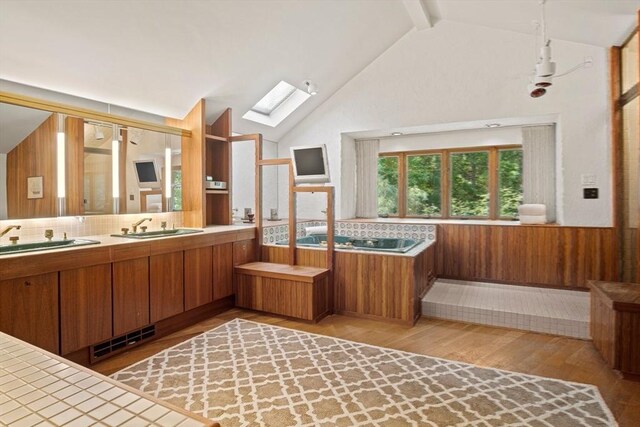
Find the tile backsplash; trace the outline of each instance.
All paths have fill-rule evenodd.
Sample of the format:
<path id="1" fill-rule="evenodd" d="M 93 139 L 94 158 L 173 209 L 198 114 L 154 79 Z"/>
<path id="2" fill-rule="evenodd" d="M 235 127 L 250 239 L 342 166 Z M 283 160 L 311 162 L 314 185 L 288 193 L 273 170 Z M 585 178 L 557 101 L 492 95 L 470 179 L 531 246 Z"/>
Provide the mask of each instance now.
<path id="1" fill-rule="evenodd" d="M 432 224 L 415 224 L 387 223 L 355 222 L 349 219 L 349 221 L 336 221 L 336 235 L 354 237 L 406 238 L 432 241 L 436 241 L 436 226 Z M 263 229 L 263 244 L 274 244 L 279 241 L 288 240 L 289 233 L 288 231 L 289 227 L 285 224 L 271 226 L 265 226 Z M 327 221 L 306 221 L 297 223 L 296 237 L 302 237 L 306 235 L 305 228 L 312 226 L 325 226 Z"/>
<path id="2" fill-rule="evenodd" d="M 125 227 L 130 228 L 132 224 L 140 219 L 147 217 L 152 218 L 152 223 L 144 223 L 151 229 L 160 229 L 160 221 L 167 221 L 168 228 L 182 226 L 182 212 L 169 212 L 165 213 L 130 214 L 114 215 L 101 215 L 78 217 L 65 217 L 15 220 L 0 220 L 0 231 L 10 225 L 21 225 L 21 230 L 12 230 L 1 239 L 0 244 L 7 244 L 9 236 L 20 236 L 20 242 L 38 241 L 43 239 L 45 230 L 50 229 L 54 230 L 54 238 L 61 238 L 66 231 L 68 238 L 119 233 L 121 228 Z"/>

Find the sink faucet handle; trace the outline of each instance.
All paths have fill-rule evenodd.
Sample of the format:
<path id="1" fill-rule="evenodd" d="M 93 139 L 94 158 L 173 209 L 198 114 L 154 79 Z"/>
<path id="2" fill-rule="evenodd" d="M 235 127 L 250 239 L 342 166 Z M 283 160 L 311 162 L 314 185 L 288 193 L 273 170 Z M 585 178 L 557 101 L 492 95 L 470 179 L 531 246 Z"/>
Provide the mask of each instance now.
<path id="1" fill-rule="evenodd" d="M 19 236 L 12 236 L 8 238 L 10 239 L 8 240 L 10 240 L 12 244 L 17 244 L 17 243 L 19 240 Z"/>
<path id="2" fill-rule="evenodd" d="M 44 237 L 50 241 L 51 241 L 54 235 L 54 233 L 52 229 L 47 229 L 46 231 L 45 229 Z"/>
<path id="3" fill-rule="evenodd" d="M 64 232 L 63 235 L 63 240 L 66 240 L 64 241 L 68 240 L 67 237 L 67 232 Z"/>
<path id="4" fill-rule="evenodd" d="M 122 228 L 121 229 L 123 235 L 124 235 L 128 234 L 129 228 L 124 227 Z"/>
<path id="5" fill-rule="evenodd" d="M 167 221 L 161 221 L 160 225 L 163 230 L 165 230 L 167 226 Z"/>
<path id="6" fill-rule="evenodd" d="M 140 227 L 143 233 L 146 232 L 146 231 L 148 227 L 146 226 L 142 226 Z"/>

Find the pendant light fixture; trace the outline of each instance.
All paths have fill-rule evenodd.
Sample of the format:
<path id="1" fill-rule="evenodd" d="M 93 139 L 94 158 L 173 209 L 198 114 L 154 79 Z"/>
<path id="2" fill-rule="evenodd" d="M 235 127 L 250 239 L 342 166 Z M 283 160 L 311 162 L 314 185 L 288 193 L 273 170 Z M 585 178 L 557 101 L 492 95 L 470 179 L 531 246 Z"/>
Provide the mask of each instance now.
<path id="1" fill-rule="evenodd" d="M 552 61 L 551 52 L 551 40 L 547 38 L 546 25 L 545 6 L 546 0 L 540 0 L 541 10 L 541 25 L 540 23 L 541 33 L 542 47 L 540 48 L 534 73 L 527 87 L 529 94 L 532 98 L 538 98 L 546 94 L 548 89 L 553 83 L 553 78 L 561 77 L 579 69 L 588 67 L 592 65 L 592 58 L 586 58 L 582 63 L 575 66 L 562 74 L 556 75 L 556 63 Z M 536 44 L 537 46 L 538 28 L 536 25 Z"/>

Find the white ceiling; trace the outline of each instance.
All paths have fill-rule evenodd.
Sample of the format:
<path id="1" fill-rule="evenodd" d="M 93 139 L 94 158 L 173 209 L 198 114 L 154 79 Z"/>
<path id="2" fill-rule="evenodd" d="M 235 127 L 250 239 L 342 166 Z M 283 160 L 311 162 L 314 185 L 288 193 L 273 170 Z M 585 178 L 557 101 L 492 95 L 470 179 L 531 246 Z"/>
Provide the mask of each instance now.
<path id="1" fill-rule="evenodd" d="M 207 99 L 207 119 L 211 121 L 227 107 L 233 107 L 233 131 L 243 133 L 260 132 L 275 142 L 406 33 L 414 28 L 416 10 L 426 10 L 429 16 L 421 22 L 437 25 L 438 20 L 451 20 L 532 34 L 532 19 L 539 19 L 539 0 L 248 0 L 238 1 L 210 0 L 118 1 L 98 0 L 81 2 L 73 0 L 0 0 L 0 78 L 170 117 L 183 117 L 201 97 Z M 547 12 L 549 37 L 603 46 L 618 44 L 633 27 L 640 0 L 548 0 Z M 242 115 L 281 79 L 301 88 L 307 78 L 318 84 L 319 92 L 274 129 L 242 119 Z M 409 6 L 415 1 L 424 1 L 424 8 Z"/>

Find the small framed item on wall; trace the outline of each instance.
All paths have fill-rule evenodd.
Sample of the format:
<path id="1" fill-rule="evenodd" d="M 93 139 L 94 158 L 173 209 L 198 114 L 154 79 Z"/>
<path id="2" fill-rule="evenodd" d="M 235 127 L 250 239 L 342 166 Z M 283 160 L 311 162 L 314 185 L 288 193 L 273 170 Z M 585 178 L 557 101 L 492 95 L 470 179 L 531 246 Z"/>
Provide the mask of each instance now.
<path id="1" fill-rule="evenodd" d="M 27 177 L 27 199 L 36 199 L 43 198 L 43 176 L 37 176 L 33 177 Z"/>

